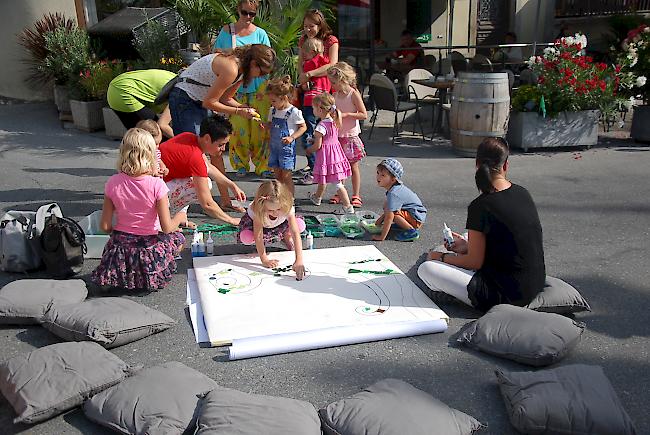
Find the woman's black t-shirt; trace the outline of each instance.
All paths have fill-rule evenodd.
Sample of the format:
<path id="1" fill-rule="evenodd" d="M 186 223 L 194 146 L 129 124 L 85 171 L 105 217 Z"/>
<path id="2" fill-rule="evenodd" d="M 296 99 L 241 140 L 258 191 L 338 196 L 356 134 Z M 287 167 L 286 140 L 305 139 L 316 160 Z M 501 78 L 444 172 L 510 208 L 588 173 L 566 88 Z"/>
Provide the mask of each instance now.
<path id="1" fill-rule="evenodd" d="M 468 296 L 476 308 L 486 311 L 494 305 L 505 303 L 522 306 L 527 304 L 542 290 L 545 280 L 545 268 L 542 237 L 542 230 L 535 204 L 528 191 L 520 185 L 512 184 L 510 188 L 500 191 L 478 196 L 468 207 L 467 229 L 478 231 L 484 234 L 486 239 L 485 259 L 481 268 L 477 271 L 468 285 Z"/>

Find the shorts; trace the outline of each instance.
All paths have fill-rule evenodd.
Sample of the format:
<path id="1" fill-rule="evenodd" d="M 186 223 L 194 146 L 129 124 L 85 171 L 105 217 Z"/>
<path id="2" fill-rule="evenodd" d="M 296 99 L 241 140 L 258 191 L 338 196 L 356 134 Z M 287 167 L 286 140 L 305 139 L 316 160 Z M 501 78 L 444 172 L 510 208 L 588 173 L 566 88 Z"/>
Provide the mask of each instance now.
<path id="1" fill-rule="evenodd" d="M 340 137 L 338 138 L 345 155 L 350 163 L 354 163 L 359 161 L 364 158 L 366 154 L 364 145 L 359 136 L 350 136 L 348 137 Z"/>
<path id="2" fill-rule="evenodd" d="M 413 217 L 413 215 L 409 212 L 405 210 L 398 210 L 400 211 L 395 211 L 394 214 L 403 217 L 414 229 L 418 229 L 422 226 L 422 222 L 419 221 Z"/>
<path id="3" fill-rule="evenodd" d="M 276 168 L 293 171 L 295 167 L 296 158 L 295 148 L 296 144 L 294 140 L 291 144 L 279 144 L 282 146 L 277 146 L 271 145 L 268 163 L 268 166 L 272 168 Z"/>

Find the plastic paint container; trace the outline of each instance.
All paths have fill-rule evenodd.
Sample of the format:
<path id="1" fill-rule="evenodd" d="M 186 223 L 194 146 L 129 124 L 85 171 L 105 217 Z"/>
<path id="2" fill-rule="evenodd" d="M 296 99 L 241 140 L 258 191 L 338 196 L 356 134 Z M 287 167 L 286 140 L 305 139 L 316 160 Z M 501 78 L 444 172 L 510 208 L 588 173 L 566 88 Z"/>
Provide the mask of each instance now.
<path id="1" fill-rule="evenodd" d="M 361 226 L 367 231 L 371 234 L 380 234 L 382 230 L 382 226 L 377 226 L 374 221 L 368 220 L 363 220 Z"/>
<path id="2" fill-rule="evenodd" d="M 347 215 L 342 215 L 340 218 L 340 224 L 341 226 L 348 225 L 354 225 L 358 226 L 360 222 L 360 219 L 355 215 L 349 214 L 345 214 Z"/>
<path id="3" fill-rule="evenodd" d="M 340 228 L 337 226 L 324 226 L 324 233 L 326 237 L 336 237 L 340 235 L 342 233 Z"/>
<path id="4" fill-rule="evenodd" d="M 340 226 L 340 228 L 344 235 L 348 238 L 354 239 L 355 238 L 362 237 L 364 234 L 364 230 L 359 226 L 355 224 L 345 224 Z"/>
<path id="5" fill-rule="evenodd" d="M 378 214 L 372 211 L 368 210 L 359 210 L 361 211 L 356 211 L 355 214 L 361 221 L 367 220 L 371 220 L 375 221 L 379 218 Z"/>
<path id="6" fill-rule="evenodd" d="M 317 215 L 316 217 L 320 222 L 322 224 L 327 227 L 338 226 L 339 224 L 339 220 L 337 216 L 330 214 L 324 214 L 322 215 Z"/>

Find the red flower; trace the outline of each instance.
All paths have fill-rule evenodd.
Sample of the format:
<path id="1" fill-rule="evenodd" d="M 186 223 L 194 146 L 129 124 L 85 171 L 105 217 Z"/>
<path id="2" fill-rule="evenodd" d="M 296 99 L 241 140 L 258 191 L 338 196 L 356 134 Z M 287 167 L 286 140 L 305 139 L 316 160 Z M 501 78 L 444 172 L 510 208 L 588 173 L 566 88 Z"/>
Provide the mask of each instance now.
<path id="1" fill-rule="evenodd" d="M 618 63 L 615 67 L 615 72 L 618 73 L 621 71 L 621 65 L 618 65 Z"/>

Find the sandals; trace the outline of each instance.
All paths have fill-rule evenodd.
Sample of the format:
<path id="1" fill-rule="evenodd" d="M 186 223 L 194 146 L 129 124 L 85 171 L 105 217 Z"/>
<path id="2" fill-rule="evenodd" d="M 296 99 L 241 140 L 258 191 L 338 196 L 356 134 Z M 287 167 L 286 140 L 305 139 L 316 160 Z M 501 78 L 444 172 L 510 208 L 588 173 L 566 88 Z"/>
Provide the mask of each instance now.
<path id="1" fill-rule="evenodd" d="M 354 195 L 351 198 L 351 205 L 355 207 L 359 207 L 363 206 L 363 202 L 360 196 Z"/>
<path id="2" fill-rule="evenodd" d="M 336 194 L 329 199 L 329 203 L 332 204 L 340 204 L 340 197 Z"/>

